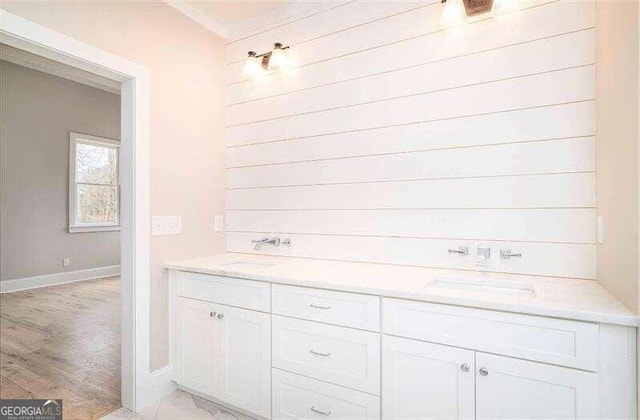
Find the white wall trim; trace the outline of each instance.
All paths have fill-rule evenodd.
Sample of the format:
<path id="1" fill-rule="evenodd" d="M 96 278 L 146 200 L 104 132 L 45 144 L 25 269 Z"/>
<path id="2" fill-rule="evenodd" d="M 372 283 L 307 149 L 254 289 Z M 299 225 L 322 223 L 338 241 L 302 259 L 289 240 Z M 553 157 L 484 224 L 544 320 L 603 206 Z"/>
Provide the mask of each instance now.
<path id="1" fill-rule="evenodd" d="M 114 265 L 87 269 L 49 274 L 44 275 L 14 279 L 7 280 L 0 282 L 0 294 L 8 293 L 37 288 L 89 280 L 118 275 L 120 274 L 120 265 Z"/>
<path id="2" fill-rule="evenodd" d="M 88 72 L 53 61 L 40 56 L 29 54 L 21 50 L 3 45 L 0 49 L 0 59 L 21 66 L 79 83 L 115 94 L 120 95 L 120 83 L 116 81 Z"/>
<path id="3" fill-rule="evenodd" d="M 135 411 L 154 401 L 149 393 L 150 369 L 150 208 L 149 134 L 150 104 L 149 70 L 145 67 L 8 12 L 0 8 L 0 42 L 52 60 L 114 80 L 121 84 L 121 237 L 121 320 L 121 398 L 123 406 Z"/>
<path id="4" fill-rule="evenodd" d="M 172 365 L 168 365 L 156 370 L 151 373 L 148 394 L 150 402 L 158 401 L 172 392 L 177 389 L 177 385 L 172 379 Z"/>
<path id="5" fill-rule="evenodd" d="M 165 0 L 166 3 L 192 20 L 225 39 L 227 38 L 227 30 L 224 24 L 218 22 L 184 0 Z"/>

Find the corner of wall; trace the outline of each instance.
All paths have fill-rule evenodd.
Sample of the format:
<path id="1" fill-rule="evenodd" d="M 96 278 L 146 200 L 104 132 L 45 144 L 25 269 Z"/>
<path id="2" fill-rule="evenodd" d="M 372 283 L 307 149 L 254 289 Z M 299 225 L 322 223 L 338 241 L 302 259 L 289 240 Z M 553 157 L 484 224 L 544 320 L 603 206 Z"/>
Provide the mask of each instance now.
<path id="1" fill-rule="evenodd" d="M 640 248 L 638 234 L 640 222 L 640 199 L 638 189 L 640 153 L 638 123 L 639 98 L 638 93 L 639 73 L 638 44 L 629 41 L 630 34 L 637 40 L 639 31 L 638 2 L 596 2 L 596 127 L 596 185 L 598 201 L 597 209 L 604 222 L 604 241 L 597 246 L 598 269 L 596 278 L 606 288 L 633 311 L 638 311 L 640 297 L 639 292 L 639 262 Z"/>

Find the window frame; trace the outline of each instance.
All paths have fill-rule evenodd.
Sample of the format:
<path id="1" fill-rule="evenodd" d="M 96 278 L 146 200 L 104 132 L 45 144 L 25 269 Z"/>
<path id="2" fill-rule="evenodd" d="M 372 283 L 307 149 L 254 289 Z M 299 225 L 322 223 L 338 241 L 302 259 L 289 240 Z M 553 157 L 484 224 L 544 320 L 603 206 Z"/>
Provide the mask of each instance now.
<path id="1" fill-rule="evenodd" d="M 120 141 L 112 139 L 84 134 L 75 132 L 69 132 L 69 189 L 68 193 L 69 205 L 68 233 L 104 232 L 109 231 L 120 231 L 121 212 L 120 175 Z M 117 208 L 118 223 L 114 224 L 110 223 L 77 223 L 77 201 L 76 162 L 76 144 L 85 144 L 111 148 L 116 150 L 116 158 L 118 209 Z"/>

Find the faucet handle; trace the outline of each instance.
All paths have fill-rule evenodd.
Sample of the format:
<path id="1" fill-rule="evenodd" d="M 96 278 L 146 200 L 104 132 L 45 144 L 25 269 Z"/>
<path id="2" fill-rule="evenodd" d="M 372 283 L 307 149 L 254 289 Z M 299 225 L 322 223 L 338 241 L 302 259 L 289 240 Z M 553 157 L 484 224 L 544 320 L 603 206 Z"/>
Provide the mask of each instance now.
<path id="1" fill-rule="evenodd" d="M 457 254 L 463 256 L 465 256 L 469 254 L 469 248 L 466 246 L 459 246 L 458 249 L 448 249 L 448 253 L 451 254 Z"/>
<path id="2" fill-rule="evenodd" d="M 500 257 L 503 259 L 518 258 L 522 258 L 523 254 L 521 252 L 519 253 L 512 253 L 510 249 L 501 249 L 500 252 Z"/>

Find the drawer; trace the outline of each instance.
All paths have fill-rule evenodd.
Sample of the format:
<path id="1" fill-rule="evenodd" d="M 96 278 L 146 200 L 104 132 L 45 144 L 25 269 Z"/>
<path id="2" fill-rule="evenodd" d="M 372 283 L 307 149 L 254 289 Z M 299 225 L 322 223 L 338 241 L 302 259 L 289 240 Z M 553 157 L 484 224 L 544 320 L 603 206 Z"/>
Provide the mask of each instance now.
<path id="1" fill-rule="evenodd" d="M 560 365 L 595 371 L 598 369 L 598 353 L 599 345 L 598 324 L 527 315 L 428 303 L 384 298 L 383 303 L 383 333 L 489 352 Z"/>
<path id="2" fill-rule="evenodd" d="M 270 283 L 195 273 L 185 272 L 178 272 L 177 279 L 177 292 L 178 296 L 191 298 L 266 312 L 270 312 L 271 305 L 270 302 Z"/>
<path id="3" fill-rule="evenodd" d="M 273 312 L 277 314 L 327 323 L 375 331 L 380 331 L 380 297 L 349 293 L 280 285 L 273 285 Z"/>
<path id="4" fill-rule="evenodd" d="M 278 316 L 272 316 L 272 366 L 369 393 L 379 395 L 380 389 L 380 334 Z"/>
<path id="5" fill-rule="evenodd" d="M 272 420 L 287 419 L 326 419 L 359 420 L 380 420 L 380 402 L 378 397 L 276 369 L 272 370 Z"/>

